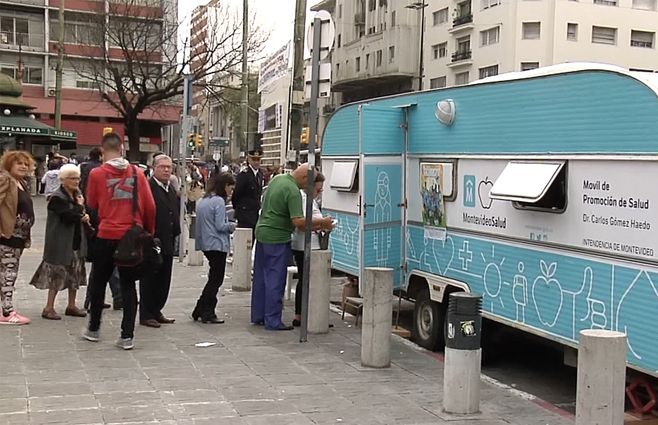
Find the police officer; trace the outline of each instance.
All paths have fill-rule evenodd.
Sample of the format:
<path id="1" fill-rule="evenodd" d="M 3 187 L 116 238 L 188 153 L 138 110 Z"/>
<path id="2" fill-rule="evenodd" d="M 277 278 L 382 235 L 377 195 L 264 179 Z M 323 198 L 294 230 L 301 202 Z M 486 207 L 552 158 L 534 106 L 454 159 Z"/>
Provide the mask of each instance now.
<path id="1" fill-rule="evenodd" d="M 237 221 L 237 227 L 242 228 L 249 228 L 254 231 L 258 220 L 263 186 L 263 174 L 260 168 L 262 155 L 262 150 L 252 150 L 248 152 L 248 165 L 238 174 L 234 191 L 232 197 L 232 204 L 235 211 L 235 217 Z"/>

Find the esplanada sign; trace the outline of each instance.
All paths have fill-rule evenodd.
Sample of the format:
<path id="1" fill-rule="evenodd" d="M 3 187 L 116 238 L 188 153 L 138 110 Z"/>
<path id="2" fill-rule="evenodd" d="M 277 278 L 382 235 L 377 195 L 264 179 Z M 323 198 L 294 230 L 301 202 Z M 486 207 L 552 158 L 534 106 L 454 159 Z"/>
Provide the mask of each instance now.
<path id="1" fill-rule="evenodd" d="M 48 128 L 35 127 L 19 126 L 0 125 L 0 133 L 23 135 L 27 135 L 49 137 L 64 139 L 69 139 L 76 140 L 76 133 L 71 131 L 60 130 Z"/>
<path id="2" fill-rule="evenodd" d="M 47 129 L 42 128 L 28 127 L 14 126 L 0 125 L 0 132 L 5 133 L 11 133 L 33 135 L 37 135 L 48 136 L 48 132 Z"/>

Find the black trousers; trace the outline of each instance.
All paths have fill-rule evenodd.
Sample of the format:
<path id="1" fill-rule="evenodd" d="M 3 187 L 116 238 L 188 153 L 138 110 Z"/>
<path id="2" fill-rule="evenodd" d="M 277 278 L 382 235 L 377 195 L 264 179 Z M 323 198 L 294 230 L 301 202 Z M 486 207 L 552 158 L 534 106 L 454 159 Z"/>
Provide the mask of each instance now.
<path id="1" fill-rule="evenodd" d="M 297 272 L 298 278 L 296 287 L 295 292 L 295 315 L 301 315 L 302 311 L 302 290 L 303 284 L 302 284 L 304 261 L 304 251 L 292 250 L 292 251 L 297 268 Z"/>
<path id="2" fill-rule="evenodd" d="M 92 331 L 98 331 L 101 323 L 106 286 L 115 267 L 113 256 L 118 241 L 98 238 L 96 243 L 94 259 L 92 263 L 93 271 L 88 290 L 90 294 L 90 316 L 88 328 Z M 137 305 L 137 296 L 135 283 L 139 274 L 135 268 L 119 267 L 120 285 L 123 303 L 123 316 L 121 326 L 121 338 L 133 338 Z"/>
<path id="3" fill-rule="evenodd" d="M 173 264 L 173 255 L 168 255 L 162 254 L 163 265 L 160 268 L 152 272 L 148 272 L 140 282 L 140 301 L 139 308 L 140 320 L 156 319 L 162 315 L 162 311 L 167 301 L 170 289 Z"/>
<path id="4" fill-rule="evenodd" d="M 226 265 L 226 261 L 227 253 L 219 251 L 203 251 L 204 256 L 208 259 L 210 265 L 207 282 L 197 303 L 195 309 L 201 318 L 211 318 L 216 316 L 215 310 L 218 302 L 217 297 L 218 292 L 223 283 Z"/>

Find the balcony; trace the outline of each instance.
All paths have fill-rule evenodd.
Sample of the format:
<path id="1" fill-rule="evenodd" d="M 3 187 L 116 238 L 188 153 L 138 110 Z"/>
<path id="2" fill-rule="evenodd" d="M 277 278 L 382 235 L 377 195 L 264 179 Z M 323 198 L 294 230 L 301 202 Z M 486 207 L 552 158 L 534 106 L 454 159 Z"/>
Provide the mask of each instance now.
<path id="1" fill-rule="evenodd" d="M 465 30 L 474 29 L 473 16 L 472 12 L 458 17 L 453 20 L 453 26 L 448 31 L 449 33 L 453 33 Z"/>
<path id="2" fill-rule="evenodd" d="M 451 57 L 451 62 L 446 66 L 451 67 L 455 67 L 469 65 L 473 64 L 472 55 L 472 50 L 465 50 L 463 51 L 458 51 L 453 53 Z"/>

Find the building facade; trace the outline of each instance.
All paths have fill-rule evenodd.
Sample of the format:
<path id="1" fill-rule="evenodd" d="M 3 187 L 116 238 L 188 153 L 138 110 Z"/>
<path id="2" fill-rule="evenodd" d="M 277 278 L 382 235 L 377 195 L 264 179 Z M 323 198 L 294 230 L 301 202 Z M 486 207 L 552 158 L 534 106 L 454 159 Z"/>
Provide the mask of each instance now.
<path id="1" fill-rule="evenodd" d="M 435 88 L 462 84 L 501 73 L 526 70 L 566 62 L 583 61 L 607 63 L 633 70 L 658 71 L 658 55 L 656 51 L 656 32 L 658 28 L 658 14 L 656 0 L 470 0 L 426 0 L 427 8 L 426 12 L 424 54 L 424 88 Z"/>
<path id="2" fill-rule="evenodd" d="M 58 18 L 59 0 L 0 0 L 0 72 L 22 81 L 24 101 L 36 107 L 33 112 L 38 120 L 50 125 L 54 124 L 56 67 L 58 48 Z M 110 9 L 111 4 L 125 3 L 139 5 L 136 0 L 66 0 L 65 5 L 65 29 L 64 44 L 66 53 L 62 76 L 62 129 L 78 132 L 77 149 L 82 156 L 93 146 L 98 144 L 104 127 L 111 127 L 119 134 L 124 135 L 123 120 L 112 106 L 102 99 L 96 84 L 76 71 L 76 65 L 82 60 L 96 55 L 91 48 L 91 43 L 84 43 L 85 38 L 99 31 L 94 26 L 94 18 Z M 177 105 L 162 104 L 155 108 L 148 109 L 140 115 L 141 150 L 145 154 L 159 150 L 162 139 L 161 129 L 165 125 L 178 121 L 180 109 Z M 161 18 L 153 22 L 154 26 L 174 25 L 177 20 L 177 0 L 165 0 Z M 106 46 L 110 55 L 120 56 L 111 46 Z M 33 152 L 37 155 L 42 155 L 46 152 Z M 176 50 L 170 45 L 171 53 Z"/>
<path id="3" fill-rule="evenodd" d="M 326 10 L 330 12 L 335 23 L 336 33 L 331 57 L 332 67 L 332 91 L 341 94 L 339 104 L 380 96 L 410 91 L 418 87 L 419 77 L 418 73 L 420 57 L 419 50 L 423 9 L 411 1 L 379 0 L 325 0 L 314 6 L 311 10 Z"/>
<path id="4" fill-rule="evenodd" d="M 422 1 L 352 0 L 323 0 L 312 9 L 329 11 L 336 24 L 336 36 L 332 53 L 332 91 L 338 95 L 334 102 L 338 104 L 418 89 L 421 73 L 423 89 L 458 85 L 501 73 L 526 70 L 565 62 L 586 61 L 612 64 L 633 70 L 658 72 L 658 55 L 656 51 L 658 24 L 657 0 L 426 0 Z"/>

